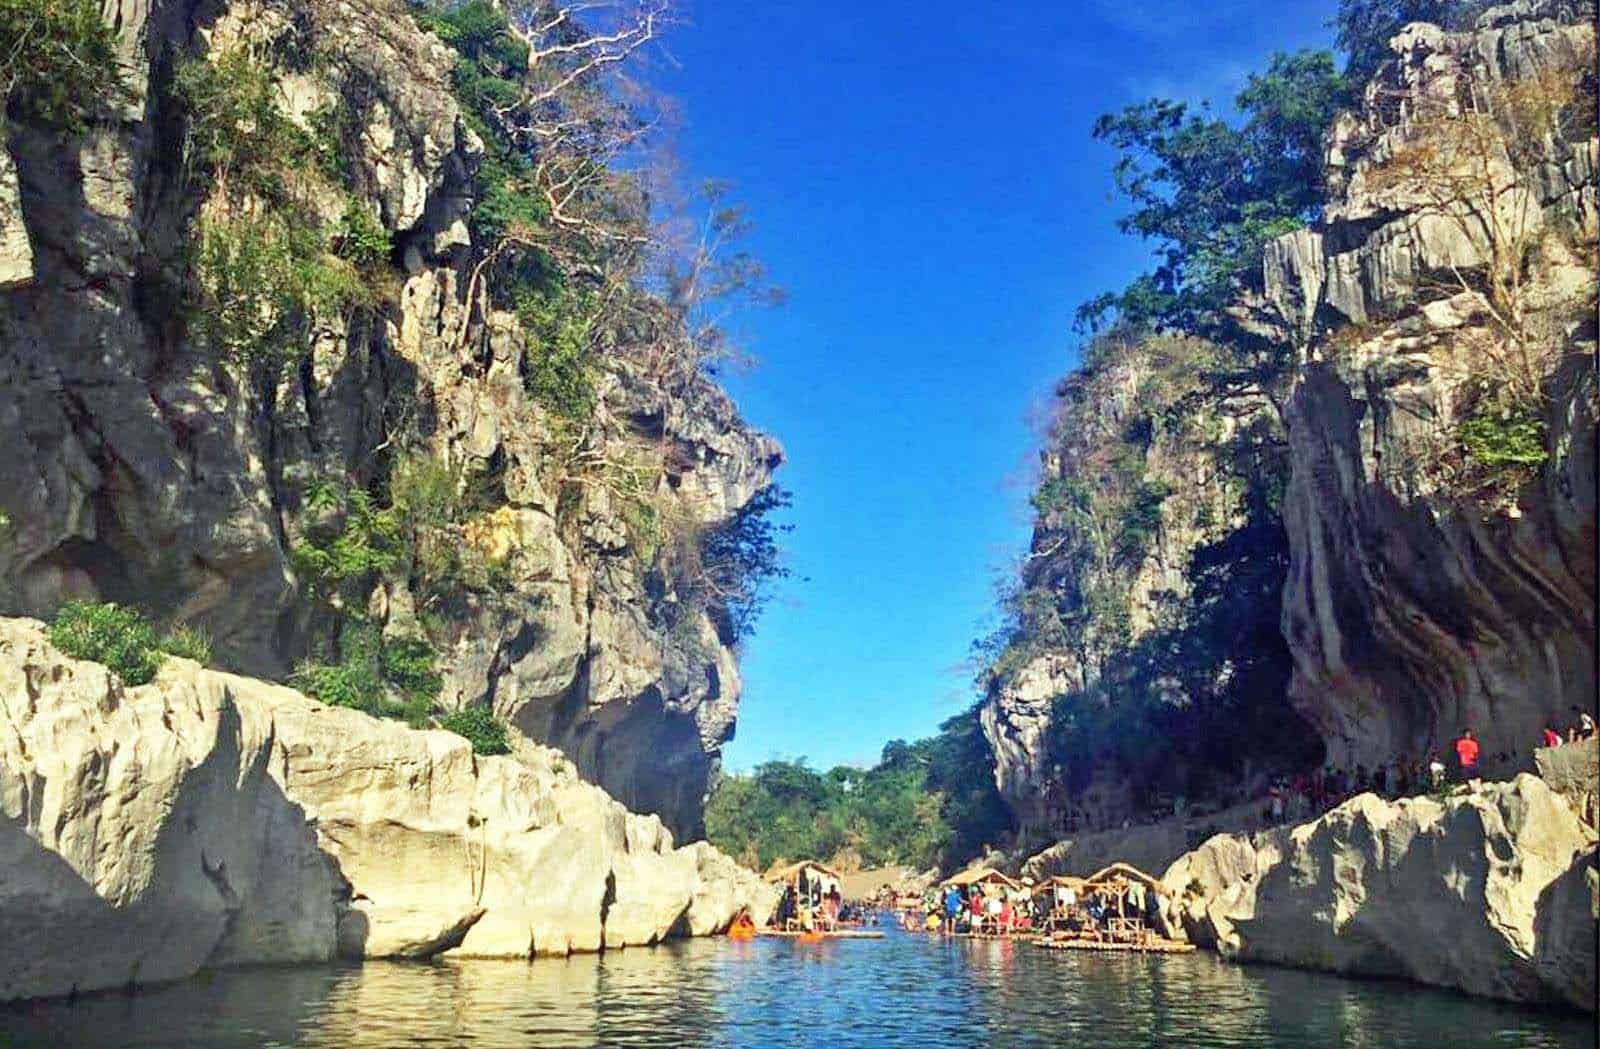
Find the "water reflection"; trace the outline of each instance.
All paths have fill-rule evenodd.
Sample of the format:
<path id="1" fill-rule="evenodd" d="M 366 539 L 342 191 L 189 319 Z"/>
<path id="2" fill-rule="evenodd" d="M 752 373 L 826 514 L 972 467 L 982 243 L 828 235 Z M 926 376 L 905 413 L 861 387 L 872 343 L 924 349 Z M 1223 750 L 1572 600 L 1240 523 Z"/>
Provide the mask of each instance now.
<path id="1" fill-rule="evenodd" d="M 553 1047 L 627 1046 L 760 1047 L 948 1046 L 1249 1047 L 1575 1047 L 1596 1045 L 1592 1024 L 1587 1018 L 1519 1009 L 1391 983 L 1347 981 L 1319 974 L 1225 965 L 1206 955 L 1167 957 L 1046 952 L 1023 944 L 937 940 L 894 934 L 884 942 L 695 941 L 661 948 L 530 964 L 480 961 L 241 971 L 135 994 L 91 996 L 73 1005 L 43 1004 L 0 1011 L 0 1047 L 19 1049 L 114 1046 L 138 1049 L 240 1049 L 257 1046 L 359 1049 L 394 1046 Z"/>

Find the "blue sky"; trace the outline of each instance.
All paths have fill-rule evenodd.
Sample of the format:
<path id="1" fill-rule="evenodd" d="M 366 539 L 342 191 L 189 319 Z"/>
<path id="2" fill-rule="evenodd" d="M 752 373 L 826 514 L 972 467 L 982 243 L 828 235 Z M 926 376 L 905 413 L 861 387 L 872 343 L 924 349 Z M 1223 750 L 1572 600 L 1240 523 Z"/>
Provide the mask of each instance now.
<path id="1" fill-rule="evenodd" d="M 1027 497 L 1039 440 L 1028 418 L 1046 404 L 1051 386 L 1074 363 L 1071 312 L 1094 293 L 1119 286 L 1142 266 L 1146 249 L 1116 233 L 1109 153 L 1088 136 L 1096 115 L 1151 95 L 1227 100 L 1272 51 L 1326 45 L 1334 0 L 967 2 L 948 0 L 690 0 L 689 22 L 672 37 L 665 85 L 685 108 L 678 152 L 696 175 L 731 179 L 758 226 L 749 243 L 791 295 L 788 305 L 741 321 L 759 365 L 727 380 L 748 419 L 782 440 L 790 458 L 779 479 L 795 495 L 787 546 L 796 580 L 777 592 L 743 661 L 746 688 L 727 765 L 740 770 L 775 756 L 806 756 L 817 766 L 873 762 L 888 739 L 921 737 L 973 699 L 964 663 L 971 640 L 990 622 L 995 580 L 1027 546 Z"/>

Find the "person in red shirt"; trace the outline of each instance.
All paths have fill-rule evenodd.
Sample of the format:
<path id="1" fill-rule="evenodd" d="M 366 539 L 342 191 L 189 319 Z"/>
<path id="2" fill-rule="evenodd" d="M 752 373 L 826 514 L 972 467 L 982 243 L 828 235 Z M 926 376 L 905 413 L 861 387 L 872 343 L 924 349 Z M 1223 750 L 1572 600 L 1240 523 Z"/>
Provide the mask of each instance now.
<path id="1" fill-rule="evenodd" d="M 1548 725 L 1543 730 L 1543 746 L 1547 748 L 1551 747 L 1558 746 L 1563 742 L 1559 733 Z"/>
<path id="2" fill-rule="evenodd" d="M 1463 782 L 1470 781 L 1476 777 L 1480 747 L 1471 728 L 1463 729 L 1462 736 L 1455 741 L 1454 746 L 1460 770 L 1460 777 Z"/>

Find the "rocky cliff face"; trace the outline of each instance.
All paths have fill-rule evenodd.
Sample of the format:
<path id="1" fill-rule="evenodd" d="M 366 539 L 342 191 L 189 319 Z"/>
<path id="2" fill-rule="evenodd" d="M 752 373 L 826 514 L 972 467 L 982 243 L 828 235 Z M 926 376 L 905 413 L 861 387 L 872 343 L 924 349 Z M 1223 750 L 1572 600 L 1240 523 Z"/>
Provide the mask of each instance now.
<path id="1" fill-rule="evenodd" d="M 320 480 L 378 490 L 400 444 L 481 480 L 489 506 L 466 531 L 497 559 L 498 585 L 430 602 L 402 581 L 384 580 L 363 609 L 386 633 L 423 631 L 442 655 L 443 705 L 490 704 L 528 738 L 562 748 L 585 776 L 682 833 L 697 833 L 704 787 L 733 728 L 740 681 L 726 630 L 702 607 L 677 615 L 672 582 L 659 568 L 663 543 L 637 526 L 642 507 L 688 534 L 719 528 L 768 485 L 782 454 L 775 442 L 748 429 L 727 397 L 696 369 L 663 370 L 650 340 L 610 347 L 595 381 L 595 400 L 576 430 L 532 395 L 523 376 L 552 350 L 473 278 L 489 247 L 473 222 L 485 149 L 452 92 L 453 50 L 420 29 L 400 0 L 354 5 L 314 0 L 109 3 L 130 91 L 127 101 L 92 115 L 83 134 L 12 125 L 0 159 L 0 438 L 11 451 L 0 464 L 0 611 L 45 616 L 70 597 L 119 601 L 210 632 L 222 666 L 279 679 L 329 632 L 291 551 L 324 521 L 307 502 Z M 389 251 L 369 276 L 376 300 L 367 308 L 319 313 L 304 324 L 305 353 L 271 382 L 207 344 L 194 311 L 196 224 L 220 204 L 224 180 L 194 178 L 194 110 L 175 83 L 184 67 L 245 52 L 269 74 L 271 109 L 308 135 L 333 113 L 336 157 L 350 202 L 380 227 Z M 319 204 L 330 226 L 341 222 L 338 196 Z"/>
<path id="2" fill-rule="evenodd" d="M 1019 585 L 1019 633 L 991 681 L 979 718 L 996 757 L 996 784 L 1024 827 L 1052 827 L 1065 803 L 1058 785 L 1067 774 L 1047 737 L 1059 697 L 1101 691 L 1128 672 L 1124 656 L 1135 642 L 1158 629 L 1166 612 L 1186 598 L 1192 586 L 1188 572 L 1195 549 L 1220 540 L 1244 521 L 1244 487 L 1203 433 L 1221 440 L 1248 429 L 1264 405 L 1245 406 L 1240 419 L 1202 411 L 1179 421 L 1167 414 L 1187 393 L 1182 354 L 1202 348 L 1198 340 L 1120 345 L 1060 384 L 1050 442 L 1041 455 L 1041 482 L 1034 502 L 1039 514 Z M 1122 775 L 1104 770 L 1077 793 L 1077 805 L 1105 819 L 1119 819 L 1135 806 Z"/>
<path id="3" fill-rule="evenodd" d="M 1062 808 L 1112 821 L 1152 799 L 1128 795 L 1138 762 L 1068 741 L 1097 771 L 1087 779 L 1050 739 L 1115 707 L 1125 723 L 1141 703 L 1180 711 L 1229 686 L 1276 708 L 1287 726 L 1289 705 L 1313 727 L 1331 763 L 1374 767 L 1440 747 L 1467 724 L 1483 738 L 1488 769 L 1504 774 L 1531 767 L 1531 746 L 1546 722 L 1566 723 L 1570 704 L 1594 707 L 1596 620 L 1595 158 L 1593 6 L 1533 0 L 1493 8 L 1462 32 L 1417 23 L 1404 31 L 1355 110 L 1341 115 L 1325 140 L 1329 193 L 1321 222 L 1268 243 L 1258 283 L 1239 296 L 1229 346 L 1285 362 L 1271 380 L 1219 407 L 1195 405 L 1160 338 L 1101 348 L 1063 386 L 1061 420 L 1045 453 L 1036 530 L 1019 592 L 1051 615 L 1023 609 L 1017 643 L 998 664 L 982 714 L 1001 789 L 1025 826 L 1056 829 Z M 1254 582 L 1273 588 L 1276 625 L 1256 632 L 1244 610 Z M 1206 622 L 1203 592 L 1208 572 L 1237 607 Z M 1272 769 L 1250 741 L 1236 783 Z M 1186 678 L 1166 655 L 1187 644 L 1190 654 L 1175 664 L 1202 668 Z M 1193 780 L 1164 785 L 1165 793 L 1197 795 Z M 1134 526 L 1153 535 L 1141 545 L 1118 541 Z M 1139 493 L 1157 508 L 1139 527 Z M 1524 410 L 1503 407 L 1515 386 Z"/>
<path id="4" fill-rule="evenodd" d="M 1323 225 L 1279 240 L 1266 258 L 1265 284 L 1282 339 L 1299 339 L 1303 356 L 1287 411 L 1293 473 L 1285 506 L 1293 562 L 1284 596 L 1283 629 L 1296 660 L 1292 697 L 1341 763 L 1373 765 L 1443 743 L 1465 725 L 1476 726 L 1495 769 L 1526 768 L 1531 743 L 1546 722 L 1564 723 L 1569 705 L 1594 702 L 1596 505 L 1594 339 L 1595 166 L 1592 16 L 1558 3 L 1522 3 L 1492 10 L 1468 33 L 1414 25 L 1393 42 L 1396 58 L 1368 88 L 1362 110 L 1344 117 L 1331 133 L 1329 159 L 1335 190 Z M 1531 251 L 1516 294 L 1544 398 L 1537 419 L 1549 455 L 1531 476 L 1497 498 L 1475 489 L 1448 440 L 1495 383 L 1467 358 L 1491 353 L 1507 306 L 1487 285 L 1505 247 Z M 1512 127 L 1519 148 L 1483 152 L 1488 174 L 1470 189 L 1462 179 L 1443 183 L 1428 162 L 1433 114 L 1485 108 L 1548 71 L 1590 69 L 1570 118 L 1537 128 Z"/>
<path id="5" fill-rule="evenodd" d="M 634 815 L 589 783 L 557 752 L 527 743 L 517 757 L 475 757 L 465 739 L 318 704 L 288 689 L 170 659 L 151 684 L 128 689 L 103 666 L 62 658 L 34 620 L 0 619 L 0 703 L 10 729 L 0 747 L 0 928 L 13 948 L 0 965 L 0 1000 L 159 982 L 231 965 L 373 957 L 427 957 L 440 954 L 519 958 L 655 943 L 666 937 L 721 932 L 745 906 L 763 921 L 773 903 L 771 888 L 702 842 L 678 849 L 658 818 Z"/>
<path id="6" fill-rule="evenodd" d="M 1594 831 L 1542 779 L 1524 773 L 1511 782 L 1488 784 L 1442 801 L 1417 797 L 1389 803 L 1371 794 L 1360 795 L 1313 822 L 1256 835 L 1220 835 L 1171 865 L 1163 880 L 1181 904 L 1182 921 L 1191 937 L 1233 960 L 1268 962 L 1358 975 L 1400 977 L 1489 997 L 1596 1009 L 1595 940 L 1600 909 L 1600 872 L 1596 868 Z"/>

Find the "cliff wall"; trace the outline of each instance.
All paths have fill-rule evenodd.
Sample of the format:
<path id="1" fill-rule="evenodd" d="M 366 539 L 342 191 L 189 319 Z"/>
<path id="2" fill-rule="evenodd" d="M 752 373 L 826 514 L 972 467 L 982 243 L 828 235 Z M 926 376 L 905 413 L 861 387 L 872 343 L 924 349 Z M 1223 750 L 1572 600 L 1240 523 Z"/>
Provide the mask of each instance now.
<path id="1" fill-rule="evenodd" d="M 1261 264 L 1228 310 L 1229 328 L 1206 341 L 1166 335 L 1101 339 L 1059 390 L 1059 413 L 1044 453 L 1034 540 L 1019 577 L 1010 644 L 995 662 L 981 719 L 997 759 L 996 781 L 1034 843 L 1116 825 L 1128 811 L 1164 811 L 1201 795 L 1224 804 L 1257 794 L 1269 777 L 1327 762 L 1372 768 L 1439 750 L 1465 725 L 1477 730 L 1491 774 L 1528 770 L 1541 728 L 1571 722 L 1570 706 L 1593 710 L 1596 687 L 1595 175 L 1596 151 L 1593 7 L 1535 0 L 1493 8 L 1464 30 L 1415 23 L 1392 41 L 1393 56 L 1325 136 L 1326 200 L 1317 222 L 1268 242 Z M 1253 361 L 1255 382 L 1215 386 L 1216 359 Z M 1192 735 L 1220 741 L 1210 753 L 1186 745 Z"/>
<path id="2" fill-rule="evenodd" d="M 1440 746 L 1468 725 L 1485 741 L 1490 770 L 1530 769 L 1532 746 L 1545 724 L 1566 725 L 1572 704 L 1593 708 L 1596 685 L 1595 244 L 1594 22 L 1562 4 L 1534 2 L 1493 9 L 1468 33 L 1414 25 L 1392 43 L 1397 56 L 1368 88 L 1362 109 L 1343 118 L 1330 134 L 1329 161 L 1336 189 L 1323 225 L 1280 240 L 1267 255 L 1265 285 L 1281 316 L 1310 330 L 1287 409 L 1293 473 L 1284 505 L 1293 563 L 1284 595 L 1283 628 L 1296 662 L 1291 696 L 1342 765 L 1374 764 Z M 1509 128 L 1512 149 L 1481 150 L 1489 175 L 1441 182 L 1437 138 L 1463 121 L 1439 117 L 1540 90 L 1539 76 L 1586 69 L 1571 116 L 1535 128 L 1528 120 Z M 1463 456 L 1457 438 L 1467 420 L 1491 415 L 1497 389 L 1515 382 L 1517 369 L 1486 366 L 1511 326 L 1538 392 L 1530 421 L 1541 438 L 1540 461 L 1512 479 L 1496 478 Z M 1494 274 L 1507 250 L 1518 254 L 1516 288 L 1496 294 Z M 1465 167 L 1481 152 L 1473 148 L 1451 162 Z"/>
<path id="3" fill-rule="evenodd" d="M 1223 833 L 1176 861 L 1162 878 L 1178 904 L 1176 917 L 1193 941 L 1216 948 L 1228 960 L 1265 962 L 1364 976 L 1400 977 L 1489 997 L 1596 1010 L 1595 940 L 1600 914 L 1600 871 L 1596 867 L 1594 827 L 1583 822 L 1564 798 L 1536 776 L 1521 773 L 1513 781 L 1489 783 L 1442 798 L 1420 797 L 1387 802 L 1372 794 L 1361 794 L 1314 821 L 1253 835 Z"/>
<path id="4" fill-rule="evenodd" d="M 696 367 L 662 366 L 673 332 L 645 326 L 603 348 L 582 410 L 558 412 L 530 378 L 560 365 L 557 343 L 498 289 L 510 271 L 487 262 L 486 203 L 504 207 L 482 172 L 491 152 L 457 96 L 457 52 L 421 27 L 401 0 L 352 5 L 322 0 L 106 0 L 128 94 L 94 107 L 79 130 L 11 124 L 0 155 L 0 439 L 11 452 L 0 461 L 0 612 L 47 616 L 69 598 L 118 601 L 211 634 L 221 666 L 279 680 L 307 656 L 326 657 L 338 624 L 359 616 L 388 636 L 420 637 L 439 654 L 442 708 L 488 704 L 527 738 L 563 749 L 582 772 L 636 809 L 658 813 L 679 833 L 698 833 L 703 792 L 734 724 L 740 684 L 729 631 L 716 608 L 687 601 L 665 562 L 674 540 L 722 528 L 770 484 L 781 449 L 743 423 L 730 399 Z M 436 587 L 391 572 L 331 601 L 316 593 L 296 549 L 338 533 L 342 521 L 315 500 L 328 486 L 385 496 L 401 459 L 438 465 L 476 500 L 443 546 L 476 550 L 495 571 L 477 585 Z M 305 198 L 292 226 L 330 230 L 318 248 L 354 257 L 353 244 L 376 241 L 348 306 L 282 309 L 261 286 L 272 258 L 249 239 L 282 191 Z M 253 182 L 215 159 L 230 147 L 206 102 L 263 107 L 230 128 L 242 136 L 282 123 L 287 142 L 314 142 L 315 164 L 274 167 Z M 268 370 L 256 349 L 227 353 L 217 332 L 245 328 L 256 342 L 293 336 L 287 366 Z M 219 299 L 218 255 L 243 276 Z M 201 229 L 234 234 L 215 252 Z"/>
<path id="5" fill-rule="evenodd" d="M 578 776 L 574 765 L 552 750 L 525 743 L 516 757 L 475 757 L 466 739 L 316 703 L 289 689 L 169 658 L 153 682 L 130 689 L 101 665 L 64 658 L 32 620 L 0 619 L 0 705 L 10 729 L 0 747 L 0 928 L 12 946 L 0 964 L 0 1000 L 48 996 L 179 979 L 206 968 L 346 958 L 460 956 L 524 958 L 656 943 L 667 937 L 722 932 L 743 907 L 763 921 L 775 902 L 771 888 L 702 842 L 680 849 L 657 817 L 635 815 Z"/>

